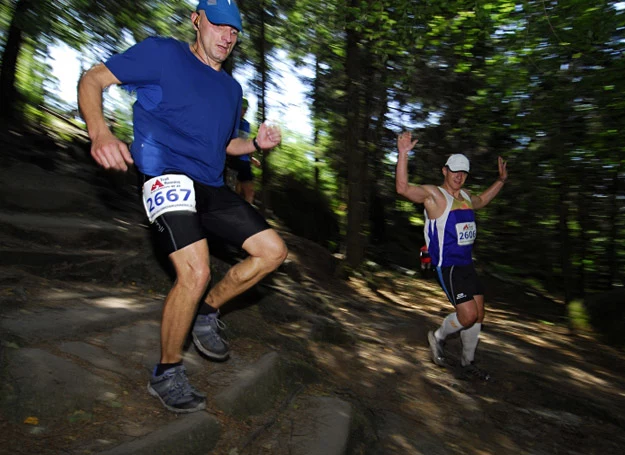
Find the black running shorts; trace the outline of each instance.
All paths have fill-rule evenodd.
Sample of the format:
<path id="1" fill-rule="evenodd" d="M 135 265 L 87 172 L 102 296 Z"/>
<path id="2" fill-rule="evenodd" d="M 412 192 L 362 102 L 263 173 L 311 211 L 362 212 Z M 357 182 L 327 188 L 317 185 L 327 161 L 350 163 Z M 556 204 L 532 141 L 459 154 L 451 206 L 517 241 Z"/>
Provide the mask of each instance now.
<path id="1" fill-rule="evenodd" d="M 194 181 L 194 187 L 196 198 L 196 213 L 185 211 L 175 211 L 166 213 L 155 219 L 151 226 L 155 234 L 157 243 L 164 253 L 168 255 L 199 240 L 206 239 L 224 241 L 240 248 L 246 240 L 256 234 L 270 228 L 269 224 L 251 205 L 225 185 L 221 187 L 212 187 Z M 144 182 L 153 178 L 148 176 L 140 176 L 140 191 Z"/>
<path id="2" fill-rule="evenodd" d="M 253 174 L 250 160 L 246 160 L 238 159 L 236 164 L 237 176 L 237 180 L 240 182 L 247 182 L 253 180 Z"/>
<path id="3" fill-rule="evenodd" d="M 473 265 L 454 266 L 437 268 L 439 282 L 451 303 L 455 306 L 462 303 L 472 300 L 475 295 L 484 295 L 484 289 L 482 284 Z"/>

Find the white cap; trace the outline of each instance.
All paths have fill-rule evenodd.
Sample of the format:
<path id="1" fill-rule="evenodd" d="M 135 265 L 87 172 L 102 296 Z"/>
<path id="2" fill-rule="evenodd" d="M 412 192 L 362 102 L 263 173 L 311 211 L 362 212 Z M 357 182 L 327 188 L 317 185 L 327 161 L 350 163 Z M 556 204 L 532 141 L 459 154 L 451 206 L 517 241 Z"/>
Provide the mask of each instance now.
<path id="1" fill-rule="evenodd" d="M 470 169 L 470 164 L 468 159 L 465 155 L 461 154 L 452 154 L 447 161 L 445 165 L 449 168 L 450 171 L 455 172 L 459 172 L 461 171 L 469 173 Z"/>

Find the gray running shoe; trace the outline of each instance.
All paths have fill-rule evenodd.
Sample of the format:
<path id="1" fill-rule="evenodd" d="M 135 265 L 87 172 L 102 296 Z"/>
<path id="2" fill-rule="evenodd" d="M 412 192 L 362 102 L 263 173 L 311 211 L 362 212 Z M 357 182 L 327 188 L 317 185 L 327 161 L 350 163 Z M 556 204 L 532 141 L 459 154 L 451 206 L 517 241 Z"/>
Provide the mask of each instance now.
<path id="1" fill-rule="evenodd" d="M 428 343 L 430 348 L 431 354 L 431 358 L 434 363 L 439 366 L 446 366 L 446 360 L 444 354 L 444 342 L 437 340 L 437 339 L 433 331 L 428 331 Z"/>
<path id="2" fill-rule="evenodd" d="M 226 341 L 222 338 L 220 334 L 226 327 L 225 323 L 219 319 L 219 312 L 206 315 L 198 315 L 195 321 L 192 331 L 192 335 L 193 341 L 197 349 L 203 354 L 209 358 L 216 360 L 224 360 L 228 358 L 229 354 L 229 347 Z"/>
<path id="3" fill-rule="evenodd" d="M 185 367 L 181 365 L 167 370 L 159 377 L 152 376 L 147 387 L 149 393 L 153 396 L 157 397 L 168 410 L 177 413 L 189 413 L 205 409 L 206 407 L 206 400 L 204 396 L 189 384 Z"/>
<path id="4" fill-rule="evenodd" d="M 461 371 L 463 377 L 468 379 L 473 378 L 479 379 L 483 381 L 490 381 L 491 377 L 489 373 L 477 367 L 473 361 L 467 365 L 462 367 Z"/>

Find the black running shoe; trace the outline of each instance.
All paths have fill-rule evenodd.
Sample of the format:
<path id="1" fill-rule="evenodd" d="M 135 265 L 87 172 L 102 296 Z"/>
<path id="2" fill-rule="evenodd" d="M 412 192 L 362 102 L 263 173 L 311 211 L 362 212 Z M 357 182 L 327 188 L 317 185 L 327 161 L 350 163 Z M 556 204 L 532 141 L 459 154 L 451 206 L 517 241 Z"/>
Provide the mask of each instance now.
<path id="1" fill-rule="evenodd" d="M 467 365 L 462 367 L 461 372 L 464 378 L 475 378 L 484 381 L 488 381 L 492 379 L 489 373 L 477 367 L 474 362 Z"/>
<path id="2" fill-rule="evenodd" d="M 228 344 L 221 335 L 226 326 L 224 322 L 219 319 L 219 312 L 206 315 L 198 315 L 192 329 L 192 339 L 197 349 L 207 357 L 214 360 L 226 360 L 229 356 L 229 348 Z"/>
<path id="3" fill-rule="evenodd" d="M 157 397 L 168 410 L 177 413 L 189 413 L 205 409 L 206 407 L 206 398 L 189 384 L 185 367 L 181 365 L 167 370 L 160 376 L 152 376 L 148 384 L 148 392 L 153 396 Z"/>

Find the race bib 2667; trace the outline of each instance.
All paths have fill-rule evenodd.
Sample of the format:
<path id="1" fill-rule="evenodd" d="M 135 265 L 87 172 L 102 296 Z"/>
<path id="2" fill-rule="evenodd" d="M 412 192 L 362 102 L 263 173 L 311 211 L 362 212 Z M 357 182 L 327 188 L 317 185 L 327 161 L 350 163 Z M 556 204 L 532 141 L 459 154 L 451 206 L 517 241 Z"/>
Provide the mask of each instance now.
<path id="1" fill-rule="evenodd" d="M 193 181 L 185 175 L 171 174 L 166 174 L 151 179 L 144 183 L 143 188 L 143 204 L 150 223 L 154 222 L 156 218 L 166 213 L 174 211 L 183 211 L 196 212 L 196 202 Z"/>

